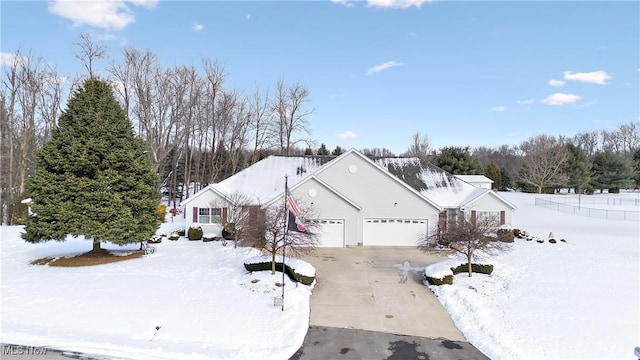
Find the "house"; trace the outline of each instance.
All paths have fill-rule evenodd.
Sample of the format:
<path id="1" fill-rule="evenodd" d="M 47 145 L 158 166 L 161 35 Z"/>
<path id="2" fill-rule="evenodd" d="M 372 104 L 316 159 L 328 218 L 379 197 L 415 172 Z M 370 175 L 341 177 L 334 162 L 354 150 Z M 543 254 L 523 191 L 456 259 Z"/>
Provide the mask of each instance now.
<path id="1" fill-rule="evenodd" d="M 483 175 L 454 175 L 455 177 L 472 185 L 477 187 L 491 189 L 494 182 L 494 181 L 487 177 Z"/>
<path id="2" fill-rule="evenodd" d="M 515 207 L 490 189 L 477 188 L 432 165 L 424 163 L 416 158 L 379 158 L 371 159 L 353 148 L 339 156 L 270 156 L 219 183 L 209 185 L 182 203 L 187 225 L 198 224 L 206 232 L 220 233 L 229 213 L 236 207 L 276 206 L 284 203 L 285 174 L 290 192 L 302 207 L 313 207 L 321 226 L 320 247 L 370 246 L 416 246 L 418 239 L 439 226 L 446 226 L 447 219 L 462 214 L 471 218 L 482 216 L 492 217 L 501 224 L 509 224 Z"/>

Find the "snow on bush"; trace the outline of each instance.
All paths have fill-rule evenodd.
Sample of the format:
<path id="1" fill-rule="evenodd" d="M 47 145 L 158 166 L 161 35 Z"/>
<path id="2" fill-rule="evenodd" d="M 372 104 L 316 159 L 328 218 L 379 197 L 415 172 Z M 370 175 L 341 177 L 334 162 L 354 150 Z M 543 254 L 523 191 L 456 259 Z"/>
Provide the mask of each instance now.
<path id="1" fill-rule="evenodd" d="M 285 265 L 289 266 L 292 269 L 297 273 L 304 276 L 309 277 L 315 277 L 316 273 L 315 267 L 307 262 L 299 259 L 287 257 Z M 271 263 L 272 260 L 271 256 L 257 256 L 245 260 L 244 264 Z M 279 254 L 275 259 L 276 263 L 282 264 L 283 257 Z"/>

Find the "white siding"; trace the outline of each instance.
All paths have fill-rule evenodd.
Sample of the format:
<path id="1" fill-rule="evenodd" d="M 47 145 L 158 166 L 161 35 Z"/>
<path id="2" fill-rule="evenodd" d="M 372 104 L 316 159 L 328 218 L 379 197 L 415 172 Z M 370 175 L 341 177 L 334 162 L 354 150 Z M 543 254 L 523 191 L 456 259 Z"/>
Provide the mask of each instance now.
<path id="1" fill-rule="evenodd" d="M 360 206 L 362 210 L 358 212 L 355 221 L 355 229 L 350 225 L 351 219 L 347 219 L 347 245 L 366 244 L 367 240 L 363 238 L 364 219 L 370 218 L 389 219 L 431 219 L 437 216 L 438 210 L 415 192 L 407 187 L 390 174 L 355 153 L 351 153 L 343 157 L 335 160 L 327 167 L 315 175 L 319 178 Z M 393 246 L 394 242 L 390 240 L 388 245 Z"/>

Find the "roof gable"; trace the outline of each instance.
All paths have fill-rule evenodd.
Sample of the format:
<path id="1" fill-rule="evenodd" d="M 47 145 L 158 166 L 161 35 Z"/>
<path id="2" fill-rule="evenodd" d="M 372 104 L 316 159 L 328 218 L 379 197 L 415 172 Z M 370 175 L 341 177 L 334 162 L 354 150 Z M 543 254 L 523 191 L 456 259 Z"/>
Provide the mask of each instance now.
<path id="1" fill-rule="evenodd" d="M 220 192 L 227 194 L 239 193 L 244 195 L 249 203 L 255 205 L 266 204 L 284 193 L 285 189 L 285 176 L 287 176 L 288 187 L 292 188 L 301 181 L 315 173 L 315 172 L 334 158 L 330 156 L 278 156 L 272 155 L 256 163 L 228 178 L 214 185 Z"/>
<path id="2" fill-rule="evenodd" d="M 386 167 L 381 165 L 367 156 L 352 148 L 344 153 L 321 169 L 318 170 L 316 174 L 318 174 L 337 163 L 341 160 L 350 156 L 357 156 L 365 162 L 396 183 L 402 187 L 413 193 L 437 209 L 441 211 L 441 206 L 428 197 L 423 196 L 423 194 L 413 186 L 404 181 L 405 179 L 399 177 L 390 172 Z M 389 157 L 384 159 L 390 159 Z"/>

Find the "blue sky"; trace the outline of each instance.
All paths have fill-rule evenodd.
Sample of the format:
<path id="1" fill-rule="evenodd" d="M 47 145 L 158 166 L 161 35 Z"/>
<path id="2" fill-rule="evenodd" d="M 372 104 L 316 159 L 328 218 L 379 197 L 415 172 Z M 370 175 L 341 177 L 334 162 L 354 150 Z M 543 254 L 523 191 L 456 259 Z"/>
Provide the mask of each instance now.
<path id="1" fill-rule="evenodd" d="M 640 34 L 640 2 L 549 2 L 377 0 L 367 2 L 323 1 L 110 1 L 1 1 L 1 54 L 4 60 L 18 49 L 42 56 L 64 76 L 85 72 L 73 54 L 80 34 L 88 32 L 109 49 L 109 56 L 117 61 L 124 46 L 155 52 L 164 66 L 199 64 L 202 57 L 220 60 L 229 74 L 226 86 L 250 92 L 257 86 L 274 88 L 279 78 L 288 83 L 300 82 L 310 90 L 312 138 L 330 147 L 387 148 L 397 154 L 406 150 L 415 131 L 427 135 L 433 147 L 515 145 L 538 133 L 570 136 L 583 131 L 616 129 L 620 125 L 639 120 Z M 97 64 L 100 70 L 107 62 Z"/>

